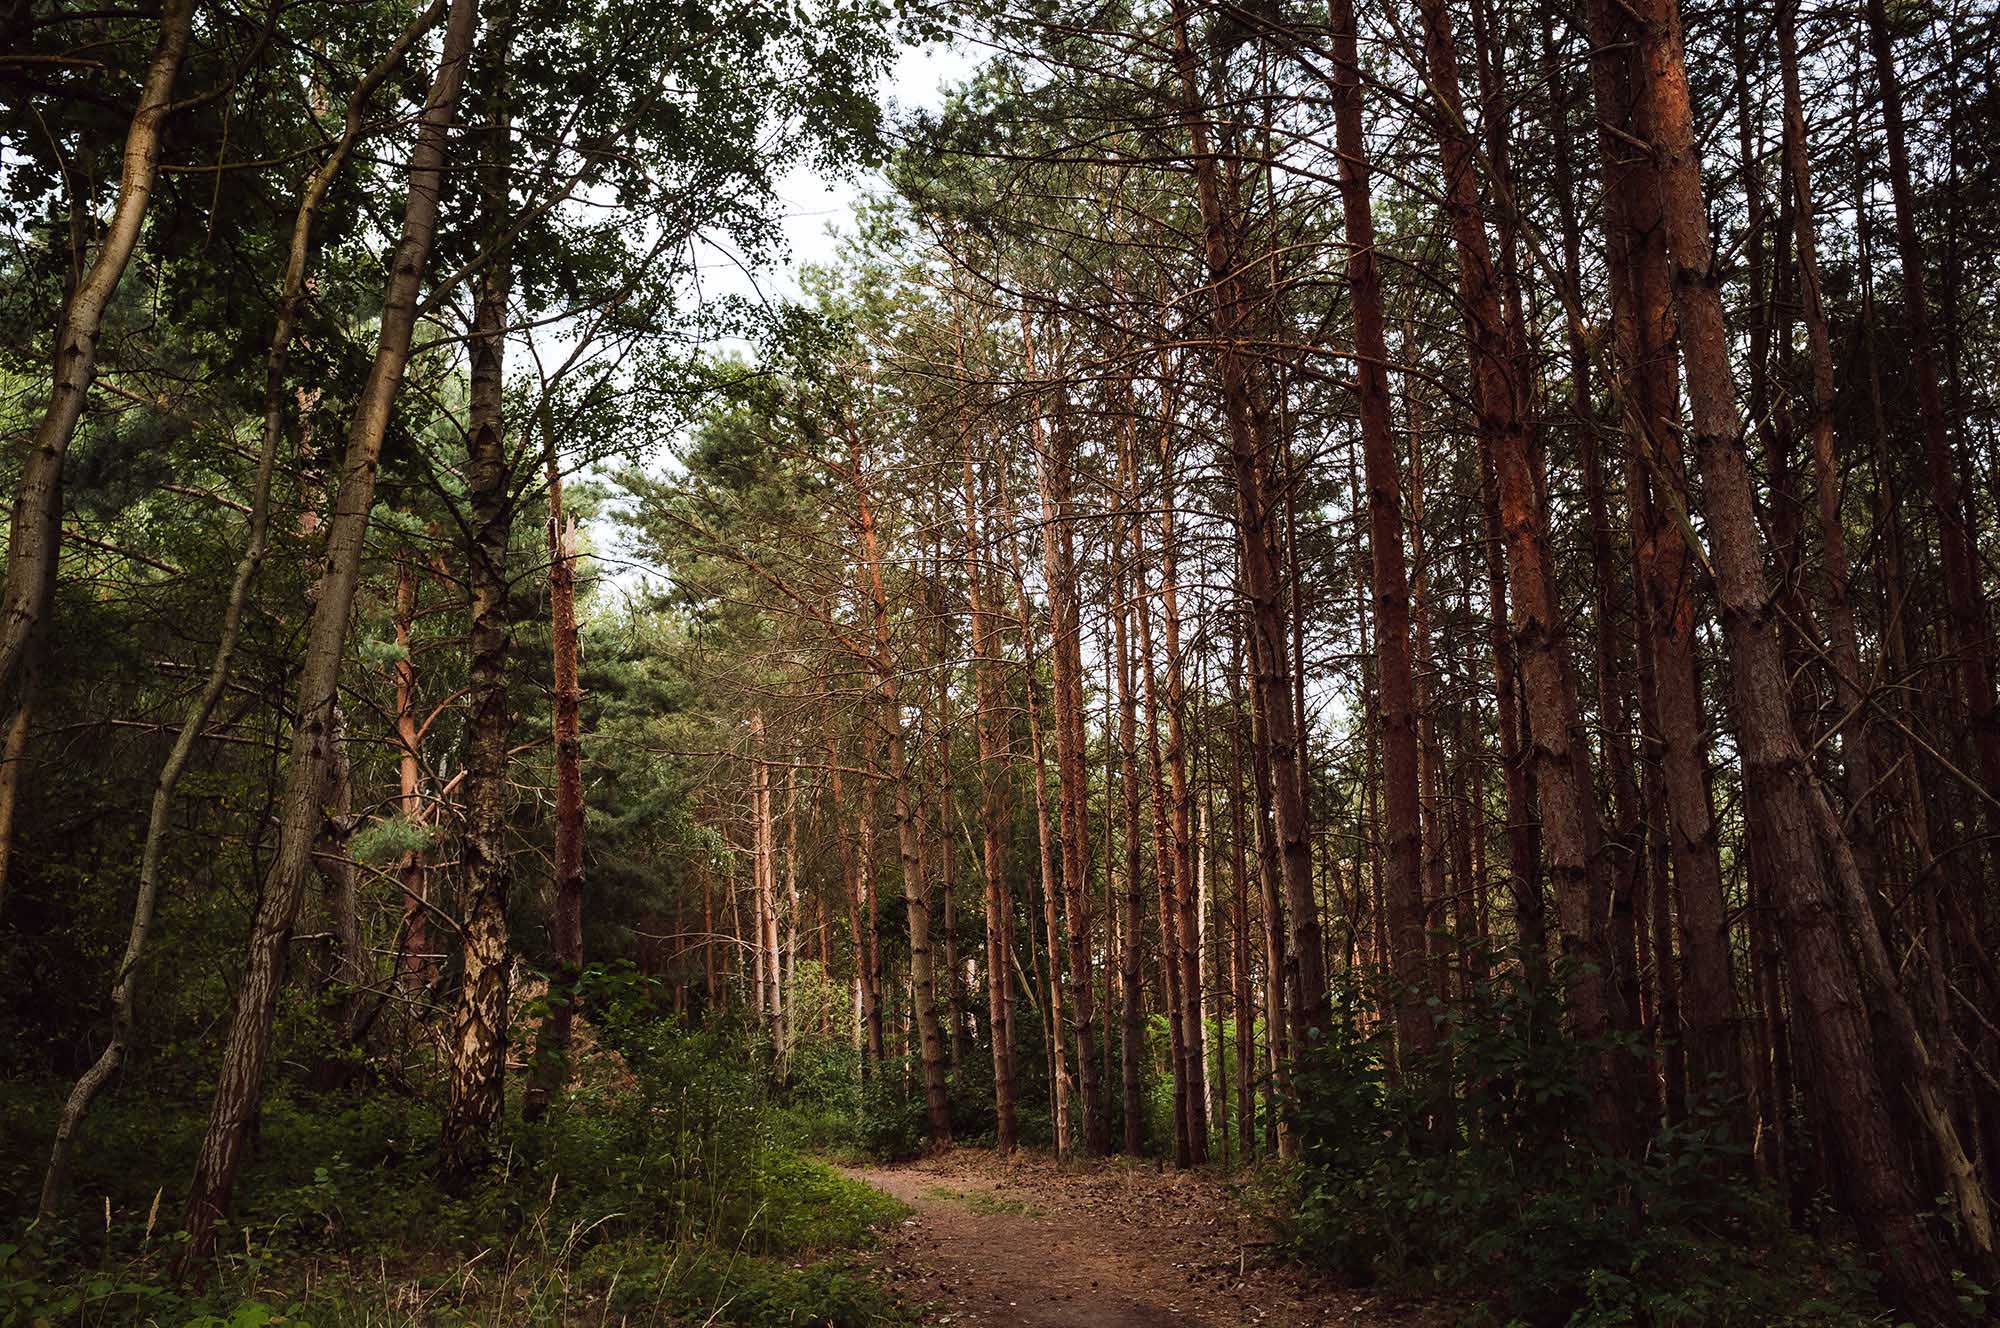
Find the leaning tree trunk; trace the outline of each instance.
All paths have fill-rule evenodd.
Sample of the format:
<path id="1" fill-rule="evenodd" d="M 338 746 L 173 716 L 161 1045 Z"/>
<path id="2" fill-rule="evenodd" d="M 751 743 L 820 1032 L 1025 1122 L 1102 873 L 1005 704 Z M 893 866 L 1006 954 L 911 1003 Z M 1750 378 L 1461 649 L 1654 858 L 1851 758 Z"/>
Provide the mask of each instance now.
<path id="1" fill-rule="evenodd" d="M 1975 750 L 1987 789 L 2000 788 L 2000 708 L 1996 708 L 1991 644 L 1981 626 L 1984 617 L 1977 545 L 1965 520 L 1940 376 L 1904 117 L 1901 87 L 1884 0 L 1868 0 L 1864 13 L 1878 83 L 1904 295 L 1903 310 L 1910 369 L 1915 381 L 1926 471 L 1939 530 L 1939 552 L 1944 574 L 1948 627 L 1947 648 L 1957 658 L 1959 699 L 1969 710 Z M 2000 813 L 1987 804 L 1988 824 L 2000 823 Z"/>
<path id="2" fill-rule="evenodd" d="M 1680 16 L 1676 0 L 1640 0 L 1640 97 L 1647 106 L 1662 186 L 1660 190 L 1718 598 L 1731 662 L 1751 839 L 1779 896 L 1780 916 L 1827 1124 L 1837 1140 L 1860 1218 L 1886 1252 L 1888 1285 L 1907 1311 L 1932 1322 L 1952 1322 L 1961 1315 L 1947 1263 L 1925 1224 L 1922 1201 L 1911 1185 L 1871 1047 L 1859 984 L 1818 854 L 1810 808 L 1809 770 L 1791 721 L 1788 676 L 1777 635 L 1729 354 L 1729 337 L 1710 237 L 1683 52 Z"/>
<path id="3" fill-rule="evenodd" d="M 1817 247 L 1816 209 L 1798 64 L 1796 0 L 1779 0 L 1777 24 L 1784 112 L 1784 161 L 1792 199 L 1798 274 L 1811 370 L 1812 394 L 1809 422 L 1816 503 L 1822 540 L 1819 602 L 1824 610 L 1836 702 L 1844 720 L 1839 728 L 1843 782 L 1857 847 L 1865 846 L 1873 859 L 1874 809 L 1870 804 L 1876 778 L 1867 733 L 1868 708 L 1861 690 L 1861 663 L 1841 502 L 1844 479 L 1836 453 L 1835 420 L 1836 373 L 1830 321 L 1823 301 Z"/>
<path id="4" fill-rule="evenodd" d="M 167 0 L 162 12 L 160 36 L 127 131 L 117 199 L 99 253 L 69 296 L 57 333 L 52 390 L 23 459 L 11 515 L 4 589 L 0 589 L 0 705 L 10 717 L 29 700 L 23 685 L 28 658 L 48 614 L 61 538 L 61 490 L 65 457 L 84 410 L 94 376 L 104 315 L 137 247 L 157 177 L 163 139 L 163 122 L 173 109 L 172 91 L 191 40 L 194 0 Z"/>
<path id="5" fill-rule="evenodd" d="M 505 341 L 511 280 L 511 251 L 503 244 L 491 254 L 475 279 L 469 374 L 468 495 L 471 511 L 467 580 L 471 602 L 469 712 L 465 742 L 465 824 L 463 835 L 462 975 L 454 1018 L 448 1098 L 442 1125 L 442 1170 L 447 1179 L 460 1184 L 489 1157 L 491 1132 L 503 1113 L 511 960 L 507 906 L 511 872 L 506 842 L 510 711 L 508 668 L 511 639 L 508 560 L 514 512 L 513 477 L 503 415 Z M 486 104 L 481 237 L 498 237 L 507 223 L 512 125 L 508 99 L 510 33 L 506 23 L 498 25 Z"/>
<path id="6" fill-rule="evenodd" d="M 420 290 L 435 232 L 448 137 L 477 28 L 478 0 L 451 0 L 438 68 L 430 89 L 411 161 L 402 233 L 389 269 L 376 354 L 349 425 L 341 482 L 328 535 L 327 566 L 306 638 L 291 754 L 278 816 L 279 842 L 257 908 L 208 1124 L 192 1179 L 185 1222 L 189 1238 L 179 1262 L 184 1275 L 196 1272 L 213 1250 L 216 1222 L 229 1202 L 247 1133 L 258 1106 L 284 965 L 321 816 L 319 799 L 330 754 L 331 726 L 348 623 L 357 586 L 382 442 L 408 361 Z"/>

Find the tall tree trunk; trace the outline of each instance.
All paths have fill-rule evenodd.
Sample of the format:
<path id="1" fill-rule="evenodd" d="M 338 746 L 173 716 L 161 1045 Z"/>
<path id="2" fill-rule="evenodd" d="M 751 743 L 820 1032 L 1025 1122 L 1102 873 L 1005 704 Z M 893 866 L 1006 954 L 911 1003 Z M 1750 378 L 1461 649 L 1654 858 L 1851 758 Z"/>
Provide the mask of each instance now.
<path id="1" fill-rule="evenodd" d="M 361 1022 L 362 994 L 367 982 L 368 961 L 361 934 L 355 865 L 346 845 L 354 827 L 352 767 L 348 753 L 344 718 L 336 708 L 328 782 L 323 798 L 325 812 L 313 864 L 322 884 L 329 923 L 329 953 L 323 976 L 323 1008 L 336 1043 L 314 1068 L 314 1082 L 335 1085 L 347 1078 L 350 1064 L 342 1052 L 351 1046 Z"/>
<path id="2" fill-rule="evenodd" d="M 553 679 L 552 736 L 556 779 L 555 892 L 551 938 L 557 970 L 551 983 L 549 1007 L 536 1047 L 536 1072 L 522 1103 L 524 1119 L 538 1120 L 553 1095 L 568 1083 L 573 1020 L 582 968 L 582 900 L 584 880 L 583 846 L 585 810 L 581 764 L 579 638 L 575 601 L 577 564 L 580 556 L 578 528 L 564 515 L 561 478 L 552 438 L 547 451 L 549 584 Z"/>
<path id="3" fill-rule="evenodd" d="M 1160 941 L 1160 970 L 1168 1020 L 1173 1098 L 1173 1143 L 1175 1166 L 1186 1168 L 1193 1162 L 1189 1101 L 1193 1090 L 1186 1025 L 1180 933 L 1176 923 L 1175 872 L 1171 818 L 1161 746 L 1150 607 L 1144 571 L 1143 544 L 1135 526 L 1135 606 L 1140 665 L 1139 676 L 1145 711 L 1144 725 L 1150 780 Z"/>
<path id="4" fill-rule="evenodd" d="M 1081 632 L 1074 550 L 1074 507 L 1071 493 L 1073 436 L 1060 411 L 1053 430 L 1044 429 L 1038 406 L 1034 416 L 1043 549 L 1050 604 L 1052 681 L 1057 747 L 1059 840 L 1065 919 L 1068 996 L 1076 1030 L 1078 1087 L 1082 1103 L 1085 1150 L 1100 1156 L 1111 1150 L 1097 1051 L 1091 957 L 1086 762 L 1082 712 Z M 1023 324 L 1029 376 L 1035 375 L 1033 344 Z"/>
<path id="5" fill-rule="evenodd" d="M 981 779 L 982 862 L 985 879 L 986 970 L 990 1042 L 994 1066 L 997 1150 L 1009 1154 L 1018 1144 L 1018 1131 L 1011 963 L 1013 951 L 1013 896 L 1007 876 L 1006 848 L 1010 825 L 1006 783 L 1010 743 L 1004 714 L 1006 701 L 992 597 L 991 551 L 983 520 L 969 418 L 961 426 L 966 586 L 974 667 L 975 728 Z"/>
<path id="6" fill-rule="evenodd" d="M 1479 206 L 1473 147 L 1464 129 L 1456 44 L 1445 0 L 1421 0 L 1434 121 L 1446 183 L 1446 204 L 1457 244 L 1459 297 L 1467 325 L 1482 447 L 1493 460 L 1507 558 L 1514 644 L 1528 707 L 1530 755 L 1541 815 L 1543 844 L 1562 924 L 1569 1018 L 1574 1036 L 1597 1045 L 1591 1113 L 1603 1145 L 1622 1153 L 1633 1143 L 1627 1110 L 1631 1094 L 1624 1055 L 1604 1042 L 1613 1027 L 1608 957 L 1596 900 L 1608 897 L 1598 817 L 1586 759 L 1578 759 L 1577 745 L 1584 742 L 1572 680 L 1567 673 L 1559 605 L 1554 602 L 1546 519 L 1526 425 L 1529 392 L 1510 357 L 1498 286 Z"/>
<path id="7" fill-rule="evenodd" d="M 1254 1055 L 1253 1032 L 1256 1019 L 1251 996 L 1251 966 L 1249 936 L 1249 884 L 1246 859 L 1244 805 L 1246 797 L 1243 775 L 1244 717 L 1239 686 L 1240 658 L 1232 658 L 1229 665 L 1230 693 L 1230 781 L 1227 795 L 1231 816 L 1232 918 L 1231 1008 L 1236 1024 L 1237 1117 L 1238 1145 L 1243 1163 L 1247 1165 L 1254 1159 L 1256 1134 L 1253 1092 Z M 1232 640 L 1232 655 L 1241 654 Z"/>
<path id="8" fill-rule="evenodd" d="M 1648 114 L 1662 186 L 1661 199 L 1718 595 L 1734 681 L 1751 842 L 1776 889 L 1819 1089 L 1862 1219 L 1888 1254 L 1888 1285 L 1910 1313 L 1942 1323 L 1960 1317 L 1948 1267 L 1924 1223 L 1919 1197 L 1911 1189 L 1870 1046 L 1858 985 L 1816 851 L 1808 768 L 1790 719 L 1787 675 L 1774 626 L 1729 355 L 1729 341 L 1710 238 L 1676 0 L 1640 0 L 1642 68 L 1639 89 Z"/>
<path id="9" fill-rule="evenodd" d="M 1629 721 L 1632 707 L 1632 678 L 1623 622 L 1629 617 L 1628 589 L 1614 532 L 1594 398 L 1592 366 L 1584 329 L 1571 319 L 1566 329 L 1570 377 L 1570 409 L 1589 518 L 1592 577 L 1594 668 L 1604 764 L 1609 771 L 1613 813 L 1609 944 L 1619 997 L 1621 1028 L 1634 1031 L 1642 1028 L 1641 941 L 1645 874 L 1644 831 Z M 1550 31 L 1545 26 L 1543 40 L 1554 105 L 1549 115 L 1555 147 L 1555 185 L 1562 225 L 1561 245 L 1564 282 L 1572 290 L 1582 289 L 1582 227 L 1577 206 L 1570 121 L 1569 86 Z M 1486 66 L 1482 43 L 1482 72 Z"/>
<path id="10" fill-rule="evenodd" d="M 1369 514 L 1370 582 L 1374 599 L 1375 663 L 1383 764 L 1385 887 L 1393 949 L 1397 1043 L 1406 1063 L 1427 1057 L 1438 1042 L 1438 1030 L 1430 1015 L 1424 954 L 1419 795 L 1419 761 L 1412 666 L 1409 586 L 1403 539 L 1401 486 L 1391 422 L 1381 281 L 1376 258 L 1356 21 L 1352 0 L 1329 0 L 1328 11 L 1333 51 L 1335 139 L 1340 158 L 1339 179 L 1347 254 L 1346 267 L 1353 318 L 1360 428 Z"/>
<path id="11" fill-rule="evenodd" d="M 416 714 L 418 677 L 413 649 L 419 587 L 413 557 L 407 550 L 397 557 L 397 585 L 393 629 L 399 656 L 394 665 L 395 713 L 398 777 L 397 810 L 407 826 L 415 827 L 430 819 L 422 792 L 423 768 L 419 753 L 424 730 Z M 393 982 L 406 995 L 427 989 L 437 969 L 430 942 L 429 874 L 423 848 L 413 847 L 403 852 L 397 866 L 397 880 L 402 893 L 398 948 Z"/>
<path id="12" fill-rule="evenodd" d="M 1291 1093 L 1291 1063 L 1286 1015 L 1286 989 L 1298 980 L 1287 956 L 1284 899 L 1279 880 L 1278 849 L 1271 827 L 1274 817 L 1273 778 L 1264 721 L 1264 696 L 1254 685 L 1249 688 L 1251 703 L 1251 745 L 1255 823 L 1254 835 L 1264 927 L 1265 970 L 1264 1015 L 1269 1073 L 1267 1095 L 1268 1135 L 1281 1160 L 1292 1161 L 1299 1155 L 1300 1143 Z M 1238 643 L 1247 635 L 1248 606 L 1242 604 L 1238 620 Z M 1236 649 L 1238 672 L 1232 678 L 1232 686 L 1240 685 L 1241 673 L 1247 663 L 1246 652 Z"/>
<path id="13" fill-rule="evenodd" d="M 1170 435 L 1174 393 L 1166 388 L 1167 418 L 1159 444 L 1162 473 L 1161 522 L 1161 607 L 1166 655 L 1167 767 L 1171 780 L 1172 814 L 1175 952 L 1180 966 L 1179 987 L 1183 1047 L 1187 1072 L 1184 1094 L 1189 1160 L 1193 1166 L 1206 1163 L 1208 1127 L 1204 1085 L 1205 1071 L 1197 888 L 1194 882 L 1190 835 L 1190 795 L 1185 735 L 1185 666 L 1181 648 L 1174 515 L 1176 496 Z"/>
<path id="14" fill-rule="evenodd" d="M 1136 548 L 1128 556 L 1125 539 L 1128 523 L 1136 537 L 1138 500 L 1132 444 L 1128 435 L 1121 446 L 1122 485 L 1117 494 L 1121 510 L 1114 513 L 1112 561 L 1115 571 L 1112 611 L 1116 664 L 1113 678 L 1116 695 L 1123 833 L 1122 838 L 1124 884 L 1118 961 L 1121 981 L 1121 1074 L 1124 1153 L 1137 1158 L 1144 1149 L 1145 1104 L 1142 1074 L 1146 1047 L 1142 981 L 1143 897 L 1141 882 L 1141 794 L 1138 764 L 1136 676 L 1130 625 L 1135 610 L 1140 612 L 1143 571 Z"/>
<path id="15" fill-rule="evenodd" d="M 437 72 L 430 89 L 411 160 L 404 221 L 384 297 L 377 352 L 349 424 L 341 485 L 328 535 L 327 568 L 308 630 L 291 751 L 279 817 L 279 842 L 262 891 L 224 1050 L 208 1126 L 198 1154 L 185 1219 L 189 1239 L 179 1262 L 184 1276 L 198 1273 L 213 1250 L 216 1222 L 228 1204 L 249 1126 L 258 1107 L 283 967 L 320 818 L 318 800 L 330 754 L 328 744 L 347 627 L 359 574 L 381 445 L 409 357 L 418 296 L 433 241 L 448 137 L 477 27 L 478 0 L 451 0 Z"/>
<path id="16" fill-rule="evenodd" d="M 1992 645 L 1984 629 L 1985 615 L 1977 548 L 1962 503 L 1950 433 L 1951 424 L 1942 390 L 1925 268 L 1926 256 L 1918 227 L 1901 88 L 1884 0 L 1867 0 L 1864 13 L 1880 96 L 1903 290 L 1904 336 L 1917 395 L 1926 473 L 1938 524 L 1939 555 L 1944 574 L 1948 626 L 1944 644 L 1957 661 L 1957 691 L 1970 716 L 1973 744 L 1986 788 L 2000 788 L 2000 709 L 1996 708 Z M 2000 812 L 1986 806 L 1989 833 L 2000 833 Z M 1992 854 L 2000 861 L 2000 846 Z"/>
<path id="17" fill-rule="evenodd" d="M 470 604 L 468 716 L 465 740 L 465 822 L 461 843 L 464 877 L 461 913 L 462 973 L 454 1019 L 448 1097 L 442 1125 L 442 1170 L 449 1183 L 463 1183 L 490 1155 L 490 1135 L 504 1112 L 504 1084 L 509 1030 L 510 926 L 507 909 L 512 875 L 506 841 L 508 802 L 508 739 L 512 723 L 508 671 L 512 633 L 508 557 L 514 511 L 512 454 L 503 416 L 506 329 L 512 281 L 511 249 L 502 243 L 474 277 L 472 333 L 469 342 L 468 499 L 472 515 L 466 557 Z M 493 25 L 482 152 L 479 172 L 483 214 L 478 232 L 485 244 L 502 234 L 511 214 L 511 13 Z"/>
<path id="18" fill-rule="evenodd" d="M 1014 511 L 1005 489 L 1005 466 L 1000 469 L 1001 499 L 1001 530 L 1007 543 L 1023 650 L 1025 703 L 1029 732 L 1029 754 L 1037 833 L 1039 880 L 1043 911 L 1044 938 L 1050 971 L 1045 987 L 1045 1028 L 1050 1060 L 1052 1123 L 1056 1156 L 1067 1156 L 1071 1147 L 1070 1110 L 1071 1087 L 1067 1067 L 1063 986 L 1056 974 L 1060 946 L 1054 838 L 1050 822 L 1046 751 L 1042 730 L 1035 626 L 1021 565 L 1018 543 L 1013 538 Z"/>
<path id="19" fill-rule="evenodd" d="M 907 755 L 901 697 L 890 632 L 889 612 L 878 531 L 864 471 L 859 433 L 851 436 L 850 468 L 857 504 L 856 518 L 870 601 L 879 714 L 897 829 L 909 936 L 912 1000 L 924 1088 L 929 1139 L 934 1148 L 949 1148 L 953 1139 L 943 1035 L 936 1008 L 931 937 L 931 902 L 922 864 L 920 827 L 912 789 L 913 777 Z"/>
<path id="20" fill-rule="evenodd" d="M 1295 1038 L 1303 1046 L 1307 1027 L 1329 1035 L 1332 1019 L 1299 766 L 1301 754 L 1291 687 L 1289 638 L 1283 610 L 1272 472 L 1276 462 L 1270 407 L 1250 344 L 1263 311 L 1265 293 L 1251 291 L 1253 269 L 1242 264 L 1244 215 L 1233 171 L 1221 170 L 1201 100 L 1199 70 L 1190 39 L 1186 0 L 1175 0 L 1173 38 L 1184 129 L 1190 141 L 1216 345 L 1217 368 L 1227 426 L 1229 466 L 1236 497 L 1241 591 L 1251 610 L 1248 624 L 1254 685 L 1263 701 L 1263 728 L 1258 741 L 1267 747 L 1271 769 L 1276 841 L 1290 927 L 1296 977 L 1291 1012 Z"/>
<path id="21" fill-rule="evenodd" d="M 864 977 L 863 1006 L 867 1059 L 878 1067 L 885 1056 L 885 1042 L 882 971 L 874 886 L 877 860 L 875 778 L 865 780 L 860 794 L 857 833 L 859 884 L 859 905 L 864 950 L 856 956 Z M 872 773 L 875 764 L 871 759 L 868 764 Z"/>
<path id="22" fill-rule="evenodd" d="M 1675 301 L 1662 211 L 1666 192 L 1658 162 L 1630 145 L 1655 139 L 1656 117 L 1637 88 L 1642 81 L 1631 20 L 1615 6 L 1593 3 L 1589 8 L 1610 262 L 1620 377 L 1616 385 L 1628 432 L 1628 494 L 1635 555 L 1641 573 L 1644 632 L 1653 660 L 1655 733 L 1668 818 L 1665 827 L 1680 921 L 1685 977 L 1679 986 L 1687 1029 L 1663 1028 L 1661 1034 L 1689 1050 L 1696 1087 L 1740 1088 L 1743 1061 L 1704 738 L 1706 729 L 1696 663 L 1695 567 L 1678 514 L 1688 501 L 1675 358 Z"/>
<path id="23" fill-rule="evenodd" d="M 1809 424 L 1817 512 L 1822 543 L 1819 602 L 1824 616 L 1836 704 L 1841 714 L 1840 751 L 1848 820 L 1857 858 L 1869 879 L 1877 877 L 1875 815 L 1871 799 L 1876 777 L 1868 736 L 1868 709 L 1861 687 L 1862 669 L 1841 500 L 1844 478 L 1835 449 L 1835 370 L 1830 323 L 1823 299 L 1817 248 L 1817 215 L 1799 70 L 1796 0 L 1780 0 L 1777 21 L 1784 116 L 1784 163 L 1790 190 L 1801 306 L 1807 334 L 1812 390 Z"/>

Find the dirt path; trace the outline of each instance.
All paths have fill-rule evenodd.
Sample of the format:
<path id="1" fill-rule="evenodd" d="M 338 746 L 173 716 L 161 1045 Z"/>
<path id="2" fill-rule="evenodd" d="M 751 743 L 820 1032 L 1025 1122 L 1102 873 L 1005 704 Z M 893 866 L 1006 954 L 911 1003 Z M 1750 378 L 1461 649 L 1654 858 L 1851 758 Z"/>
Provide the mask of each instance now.
<path id="1" fill-rule="evenodd" d="M 1210 1179 L 1115 1163 L 1086 1169 L 1061 1166 L 1042 1156 L 1002 1161 L 983 1151 L 963 1150 L 903 1166 L 850 1168 L 849 1174 L 900 1199 L 917 1211 L 885 1240 L 876 1262 L 913 1302 L 929 1306 L 925 1324 L 1006 1328 L 1239 1328 L 1246 1325 L 1384 1327 L 1420 1324 L 1419 1316 L 1398 1314 L 1355 1292 L 1315 1284 L 1295 1270 L 1261 1265 L 1262 1235 L 1237 1202 Z"/>

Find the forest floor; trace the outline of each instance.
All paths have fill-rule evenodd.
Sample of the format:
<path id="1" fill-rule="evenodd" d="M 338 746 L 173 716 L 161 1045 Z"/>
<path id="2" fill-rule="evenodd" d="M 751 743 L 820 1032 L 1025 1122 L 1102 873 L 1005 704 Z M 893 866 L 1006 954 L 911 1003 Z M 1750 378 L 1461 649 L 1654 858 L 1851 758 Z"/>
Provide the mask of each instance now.
<path id="1" fill-rule="evenodd" d="M 1070 1165 L 1030 1153 L 1003 1160 L 989 1151 L 962 1149 L 903 1165 L 849 1167 L 846 1173 L 907 1203 L 915 1213 L 888 1232 L 872 1262 L 906 1299 L 926 1307 L 924 1324 L 1018 1328 L 1247 1328 L 1252 1325 L 1366 1328 L 1412 1328 L 1429 1322 L 1421 1312 L 1327 1283 L 1270 1259 L 1268 1232 L 1239 1199 L 1211 1177 L 1161 1171 L 1149 1164 Z"/>

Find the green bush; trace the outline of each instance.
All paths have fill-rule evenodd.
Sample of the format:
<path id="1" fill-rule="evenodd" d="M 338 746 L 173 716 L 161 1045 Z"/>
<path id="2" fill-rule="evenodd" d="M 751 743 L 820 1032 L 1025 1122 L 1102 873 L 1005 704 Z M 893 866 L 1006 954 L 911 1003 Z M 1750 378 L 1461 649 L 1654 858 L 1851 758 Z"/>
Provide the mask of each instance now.
<path id="1" fill-rule="evenodd" d="M 872 1078 L 862 1092 L 862 1105 L 858 1128 L 858 1143 L 870 1156 L 887 1161 L 906 1160 L 921 1155 L 928 1138 L 927 1112 L 921 1086 L 913 1085 L 907 1092 L 893 1066 L 885 1064 L 883 1071 Z"/>
<path id="2" fill-rule="evenodd" d="M 591 974 L 584 993 L 601 1046 L 614 1049 L 620 1070 L 580 1084 L 536 1124 L 508 1119 L 495 1168 L 459 1194 L 435 1183 L 436 1107 L 380 1088 L 365 1098 L 309 1093 L 281 1078 L 266 1098 L 232 1215 L 201 1293 L 169 1279 L 188 1166 L 204 1120 L 199 1098 L 160 1102 L 127 1090 L 101 1102 L 77 1161 L 74 1208 L 63 1221 L 29 1224 L 60 1084 L 0 1088 L 0 1185 L 18 1236 L 0 1248 L 0 1324 L 198 1323 L 231 1328 L 271 1322 L 328 1325 L 598 1322 L 579 1307 L 620 1294 L 603 1272 L 624 1265 L 645 1276 L 647 1301 L 719 1323 L 877 1325 L 904 1322 L 844 1254 L 905 1211 L 900 1204 L 799 1153 L 797 1129 L 774 1100 L 769 1064 L 751 1031 L 726 1023 L 699 1031 L 658 1016 L 650 985 L 628 972 Z M 422 1313 L 384 1317 L 389 1304 L 422 1304 Z"/>
<path id="3" fill-rule="evenodd" d="M 1414 1065 L 1398 1085 L 1385 1072 L 1385 1032 L 1364 1027 L 1362 993 L 1344 992 L 1330 1043 L 1313 1049 L 1297 1073 L 1303 1156 L 1279 1205 L 1291 1251 L 1354 1282 L 1439 1293 L 1477 1305 L 1471 1323 L 1578 1328 L 1639 1324 L 1665 1328 L 1844 1328 L 1874 1321 L 1866 1280 L 1852 1261 L 1792 1233 L 1765 1193 L 1747 1180 L 1748 1160 L 1709 1107 L 1679 1125 L 1662 1125 L 1638 1159 L 1607 1152 L 1585 1129 L 1585 1065 L 1601 1049 L 1560 1037 L 1560 982 L 1543 992 L 1525 990 L 1508 969 L 1452 1011 L 1437 1063 Z M 1428 1081 L 1465 1084 L 1442 1142 L 1420 1130 L 1420 1087 Z"/>

